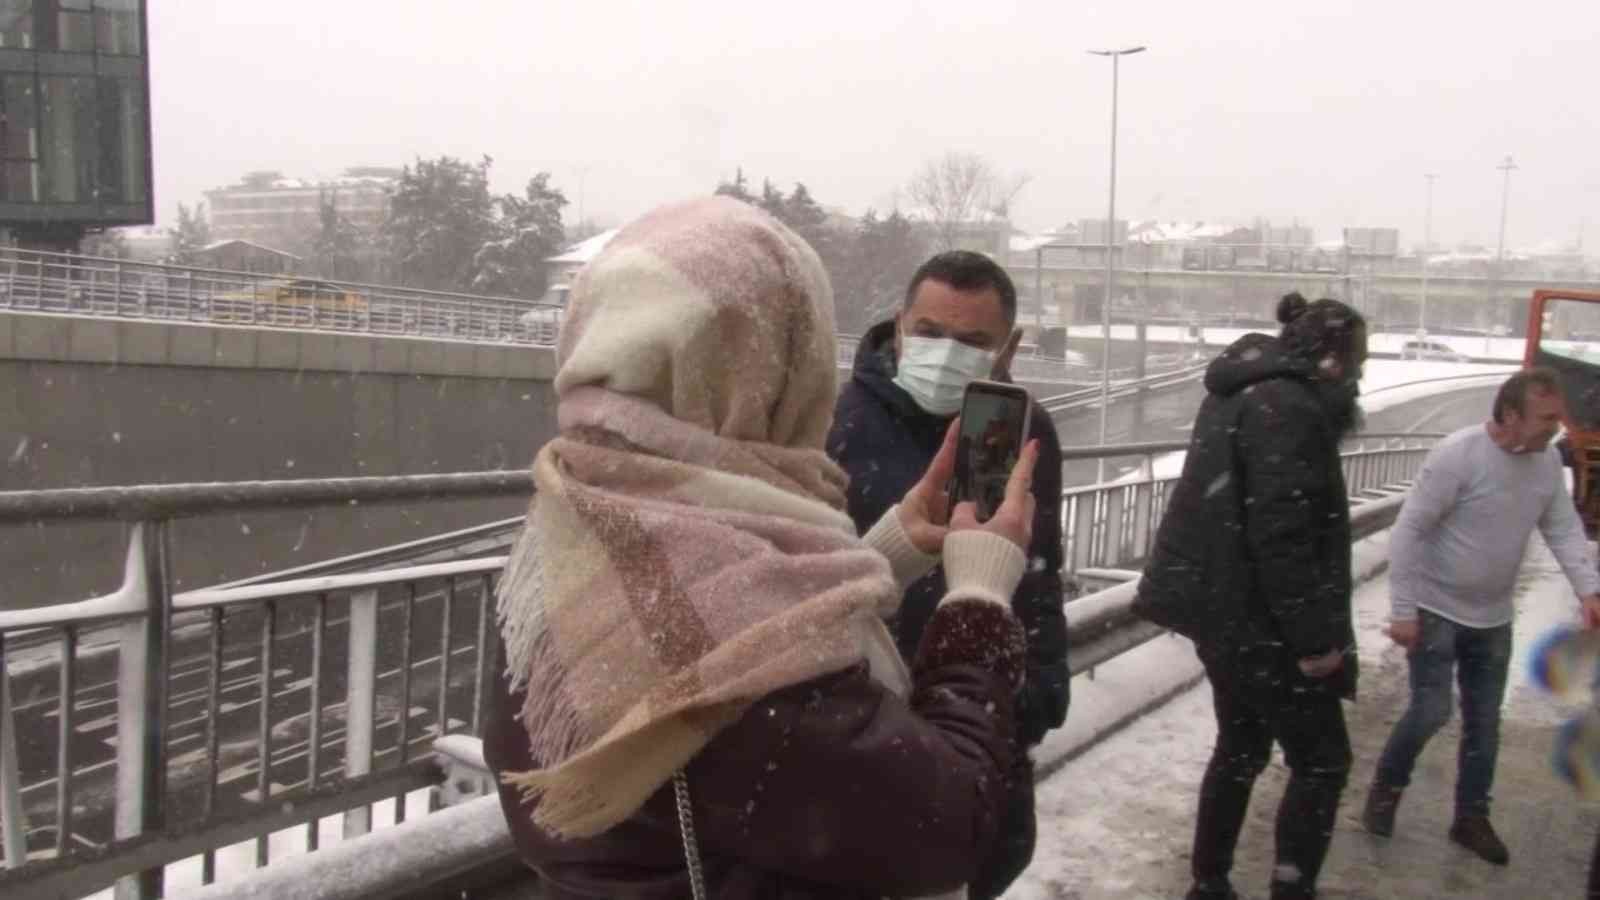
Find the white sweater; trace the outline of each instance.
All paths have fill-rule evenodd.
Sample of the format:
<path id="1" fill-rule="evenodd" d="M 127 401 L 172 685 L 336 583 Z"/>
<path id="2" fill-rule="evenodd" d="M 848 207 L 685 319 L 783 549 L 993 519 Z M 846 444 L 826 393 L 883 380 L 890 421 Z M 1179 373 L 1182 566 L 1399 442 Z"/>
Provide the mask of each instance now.
<path id="1" fill-rule="evenodd" d="M 1394 527 L 1391 545 L 1392 617 L 1397 620 L 1414 619 L 1419 607 L 1467 627 L 1488 628 L 1511 623 L 1514 613 L 1512 597 L 1516 576 L 1532 531 L 1537 527 L 1579 596 L 1600 592 L 1600 573 L 1565 483 L 1559 453 L 1553 448 L 1531 453 L 1512 454 L 1496 445 L 1483 424 L 1456 431 L 1432 449 Z"/>

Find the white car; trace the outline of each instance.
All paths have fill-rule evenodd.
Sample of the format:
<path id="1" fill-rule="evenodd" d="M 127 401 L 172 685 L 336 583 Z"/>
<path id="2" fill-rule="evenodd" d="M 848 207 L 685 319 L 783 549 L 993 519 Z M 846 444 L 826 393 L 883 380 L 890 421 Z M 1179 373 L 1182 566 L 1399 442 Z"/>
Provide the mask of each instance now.
<path id="1" fill-rule="evenodd" d="M 1470 362 L 1470 357 L 1453 349 L 1442 342 L 1424 339 L 1405 341 L 1400 350 L 1401 359 L 1459 362 Z"/>

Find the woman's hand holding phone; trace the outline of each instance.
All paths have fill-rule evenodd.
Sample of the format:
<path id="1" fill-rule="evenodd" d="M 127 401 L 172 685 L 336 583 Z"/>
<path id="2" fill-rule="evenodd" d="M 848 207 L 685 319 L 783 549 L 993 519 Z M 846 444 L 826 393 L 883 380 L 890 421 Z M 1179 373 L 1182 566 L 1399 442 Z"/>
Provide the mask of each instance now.
<path id="1" fill-rule="evenodd" d="M 1003 537 L 1026 552 L 1030 546 L 1036 502 L 1031 491 L 1032 477 L 1038 454 L 1038 440 L 1028 440 L 1016 464 L 1011 471 L 1007 482 L 1004 501 L 992 517 L 983 522 L 978 521 L 976 504 L 969 502 L 960 503 L 950 514 L 948 531 L 981 530 Z M 942 457 L 947 450 L 952 451 L 951 465 L 953 469 L 953 431 L 939 452 Z"/>

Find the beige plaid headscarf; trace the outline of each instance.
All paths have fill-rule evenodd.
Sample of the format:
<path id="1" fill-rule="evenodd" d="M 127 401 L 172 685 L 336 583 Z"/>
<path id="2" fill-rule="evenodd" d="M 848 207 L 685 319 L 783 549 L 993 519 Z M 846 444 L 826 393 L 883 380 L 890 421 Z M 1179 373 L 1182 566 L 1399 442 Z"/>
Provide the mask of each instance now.
<path id="1" fill-rule="evenodd" d="M 869 660 L 880 680 L 903 693 L 907 679 L 880 616 L 900 602 L 885 559 L 859 542 L 842 508 L 846 478 L 821 450 L 837 393 L 831 294 L 820 262 L 805 242 L 761 211 L 732 199 L 711 198 L 659 209 L 625 228 L 578 277 L 559 347 L 559 436 L 542 448 L 532 468 L 538 490 L 500 590 L 499 609 L 512 685 L 527 691 L 520 719 L 530 736 L 534 769 L 502 776 L 537 804 L 533 820 L 551 834 L 574 837 L 601 833 L 630 816 L 718 733 L 767 693 Z"/>

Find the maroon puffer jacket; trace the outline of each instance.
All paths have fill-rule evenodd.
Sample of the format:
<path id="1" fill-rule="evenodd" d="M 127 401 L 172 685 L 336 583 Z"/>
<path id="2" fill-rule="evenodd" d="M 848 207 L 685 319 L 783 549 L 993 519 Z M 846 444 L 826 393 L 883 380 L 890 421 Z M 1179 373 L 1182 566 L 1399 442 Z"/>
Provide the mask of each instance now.
<path id="1" fill-rule="evenodd" d="M 903 701 L 872 680 L 864 665 L 777 692 L 762 700 L 703 749 L 686 769 L 709 896 L 718 900 L 785 900 L 914 897 L 947 891 L 970 880 L 994 836 L 1003 798 L 1002 774 L 1010 768 L 1013 698 L 1024 664 L 1024 638 L 1012 614 L 994 603 L 969 601 L 943 606 L 930 622 L 914 670 L 913 694 Z M 540 873 L 546 897 L 664 900 L 691 896 L 671 783 L 628 820 L 594 838 L 558 841 L 536 827 L 515 789 L 500 787 L 502 805 L 523 860 Z M 498 772 L 531 768 L 527 735 L 515 717 L 523 702 L 500 680 L 485 738 L 486 761 Z"/>

